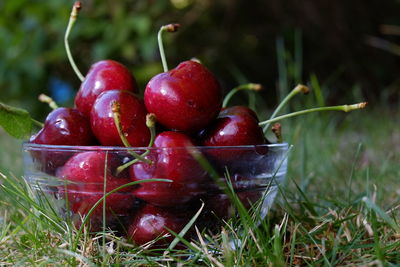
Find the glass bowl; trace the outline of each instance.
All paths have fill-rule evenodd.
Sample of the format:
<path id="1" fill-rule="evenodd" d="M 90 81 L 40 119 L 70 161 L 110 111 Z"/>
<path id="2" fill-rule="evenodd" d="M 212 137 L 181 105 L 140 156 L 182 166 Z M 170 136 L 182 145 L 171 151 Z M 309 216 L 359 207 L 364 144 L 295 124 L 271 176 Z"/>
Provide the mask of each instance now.
<path id="1" fill-rule="evenodd" d="M 60 146 L 25 143 L 23 147 L 24 169 L 25 178 L 36 196 L 41 195 L 64 218 L 71 220 L 79 228 L 86 216 L 90 231 L 101 231 L 104 227 L 125 235 L 136 243 L 141 244 L 155 238 L 168 229 L 178 233 L 202 207 L 201 212 L 195 223 L 198 227 L 216 228 L 223 221 L 237 214 L 232 199 L 240 200 L 244 207 L 248 209 L 258 203 L 259 218 L 263 219 L 274 201 L 277 191 L 277 186 L 284 180 L 287 170 L 287 159 L 289 148 L 287 143 L 250 146 L 218 147 L 139 148 L 108 147 L 96 146 Z"/>

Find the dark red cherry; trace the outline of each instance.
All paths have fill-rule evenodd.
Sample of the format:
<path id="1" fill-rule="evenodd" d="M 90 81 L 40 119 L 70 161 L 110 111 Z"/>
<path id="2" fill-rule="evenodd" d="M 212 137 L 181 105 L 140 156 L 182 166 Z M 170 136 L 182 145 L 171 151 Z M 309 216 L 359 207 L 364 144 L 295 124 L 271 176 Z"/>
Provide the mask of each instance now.
<path id="1" fill-rule="evenodd" d="M 132 179 L 136 181 L 155 178 L 169 179 L 173 182 L 143 182 L 134 192 L 135 196 L 147 202 L 157 206 L 174 206 L 186 203 L 202 192 L 202 188 L 206 180 L 207 174 L 188 150 L 193 149 L 193 143 L 184 133 L 168 131 L 158 134 L 155 139 L 154 146 L 147 158 L 153 162 L 149 163 L 140 162 L 131 166 L 130 171 Z"/>
<path id="2" fill-rule="evenodd" d="M 89 119 L 76 109 L 70 108 L 65 108 L 58 108 L 49 113 L 45 121 L 44 127 L 35 135 L 31 137 L 30 142 L 35 144 L 56 145 L 86 146 L 95 144 L 96 141 L 91 131 Z M 53 175 L 55 169 L 63 165 L 72 154 L 56 151 L 57 149 L 48 148 L 35 151 L 33 154 L 34 158 L 40 162 L 43 168 L 42 170 Z"/>
<path id="3" fill-rule="evenodd" d="M 80 225 L 80 216 L 86 215 L 96 202 L 104 196 L 104 191 L 108 192 L 132 181 L 128 177 L 127 172 L 123 172 L 120 176 L 115 176 L 115 169 L 122 164 L 121 159 L 114 154 L 101 151 L 90 151 L 79 153 L 70 158 L 66 163 L 57 173 L 57 177 L 66 183 L 58 187 L 60 196 L 68 199 L 68 206 L 75 218 L 77 225 Z M 110 195 L 106 199 L 106 212 L 107 222 L 111 222 L 119 216 L 128 216 L 132 213 L 132 209 L 137 205 L 135 197 L 131 192 L 133 186 L 129 186 Z M 103 201 L 94 211 L 91 215 L 90 220 L 96 226 L 101 225 L 103 213 Z"/>
<path id="4" fill-rule="evenodd" d="M 179 233 L 188 222 L 190 218 L 187 214 L 179 211 L 166 209 L 167 208 L 161 208 L 151 205 L 146 205 L 137 213 L 128 228 L 128 239 L 138 245 L 142 245 L 164 235 L 168 234 L 168 237 L 159 240 L 154 244 L 159 246 L 168 245 L 176 237 L 169 232 L 169 229 L 176 233 Z"/>
<path id="5" fill-rule="evenodd" d="M 97 97 L 103 92 L 109 90 L 126 90 L 135 93 L 138 91 L 135 79 L 129 70 L 124 65 L 112 60 L 102 60 L 92 65 L 80 87 L 75 99 L 75 104 L 78 110 L 79 110 L 89 117 L 93 105 Z"/>
<path id="6" fill-rule="evenodd" d="M 220 85 L 214 75 L 201 64 L 193 61 L 186 61 L 181 63 L 174 69 L 157 75 L 150 80 L 144 92 L 144 99 L 147 110 L 156 115 L 158 122 L 168 128 L 188 132 L 192 132 L 199 131 L 211 122 L 218 114 L 220 110 L 222 101 L 222 93 Z"/>
<path id="7" fill-rule="evenodd" d="M 118 103 L 120 108 L 120 114 L 122 131 L 131 146 L 144 147 L 148 145 L 150 138 L 150 132 L 146 124 L 146 116 L 147 112 L 142 101 L 132 93 L 128 91 L 118 90 L 110 90 L 102 93 L 95 102 L 92 109 L 90 117 L 92 131 L 102 145 L 107 146 L 122 146 L 124 145 L 118 132 L 114 119 L 112 107 L 114 102 Z"/>
<path id="8" fill-rule="evenodd" d="M 240 174 L 245 171 L 244 166 L 249 166 L 246 164 L 251 164 L 251 160 L 255 158 L 260 154 L 265 154 L 268 148 L 255 146 L 267 143 L 262 129 L 258 124 L 258 120 L 254 112 L 246 107 L 230 107 L 221 111 L 217 119 L 207 128 L 201 134 L 201 143 L 203 146 L 216 147 L 224 147 L 222 148 L 210 148 L 205 151 L 206 155 L 215 163 L 214 165 L 222 171 L 227 166 L 231 175 L 235 175 L 237 171 Z M 240 146 L 251 146 L 249 147 L 238 147 Z"/>
<path id="9" fill-rule="evenodd" d="M 89 145 L 94 143 L 94 137 L 91 131 L 89 119 L 83 115 L 80 111 L 72 108 L 65 108 L 58 108 L 49 113 L 45 121 L 44 127 L 35 135 L 31 137 L 30 142 L 37 144 L 60 145 Z"/>
<path id="10" fill-rule="evenodd" d="M 262 128 L 258 124 L 258 120 L 256 114 L 250 109 L 246 107 L 238 106 L 236 107 L 230 107 L 221 111 L 217 118 L 202 134 L 202 145 L 207 146 L 231 146 L 254 145 L 264 144 L 266 142 Z"/>
<path id="11" fill-rule="evenodd" d="M 240 114 L 249 115 L 256 119 L 258 123 L 258 120 L 259 122 L 257 115 L 253 110 L 246 106 L 231 106 L 233 107 L 229 107 L 221 109 L 221 110 L 218 117 L 232 115 L 238 115 Z"/>

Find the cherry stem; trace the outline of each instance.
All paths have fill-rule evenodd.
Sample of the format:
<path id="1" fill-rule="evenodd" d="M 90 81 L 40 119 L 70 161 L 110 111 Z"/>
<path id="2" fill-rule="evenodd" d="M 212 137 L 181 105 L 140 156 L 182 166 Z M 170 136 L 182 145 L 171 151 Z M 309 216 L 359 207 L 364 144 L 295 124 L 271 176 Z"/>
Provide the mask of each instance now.
<path id="1" fill-rule="evenodd" d="M 276 116 L 281 110 L 288 101 L 296 95 L 301 92 L 304 94 L 308 94 L 310 90 L 307 86 L 300 84 L 298 84 L 281 102 L 278 106 L 273 113 L 270 118 L 270 120 L 276 117 Z M 263 131 L 266 132 L 268 129 L 270 125 L 270 123 L 268 123 L 263 127 Z"/>
<path id="2" fill-rule="evenodd" d="M 67 55 L 70 63 L 74 71 L 80 80 L 83 81 L 84 77 L 78 68 L 72 56 L 69 45 L 68 38 L 71 30 L 77 18 L 79 11 L 81 8 L 81 3 L 80 1 L 76 1 L 73 6 L 66 31 L 64 37 L 64 42 Z"/>
<path id="3" fill-rule="evenodd" d="M 112 109 L 114 121 L 116 127 L 119 135 L 124 146 L 130 148 L 131 146 L 126 138 L 125 134 L 123 132 L 121 122 L 120 108 L 120 104 L 118 102 L 114 101 L 112 104 Z M 147 163 L 152 163 L 151 161 L 138 154 L 132 150 L 128 150 L 129 153 L 137 159 L 143 161 Z"/>
<path id="4" fill-rule="evenodd" d="M 156 118 L 154 114 L 153 113 L 149 113 L 146 117 L 146 125 L 149 129 L 150 133 L 150 139 L 148 147 L 150 148 L 151 147 L 154 145 L 154 142 L 156 134 L 155 123 L 156 125 Z M 118 167 L 116 171 L 117 175 L 121 173 L 123 170 L 139 161 L 141 159 L 136 158 L 135 159 L 124 164 Z M 147 156 L 150 152 L 150 150 L 148 149 L 140 156 L 143 157 Z M 149 162 L 145 162 L 148 163 L 152 163 L 152 161 L 145 159 Z"/>
<path id="5" fill-rule="evenodd" d="M 154 142 L 156 134 L 156 118 L 155 114 L 151 113 L 150 113 L 146 115 L 146 125 L 149 129 L 150 133 L 150 139 L 148 147 L 152 147 L 154 144 Z"/>
<path id="6" fill-rule="evenodd" d="M 249 83 L 247 84 L 239 85 L 239 86 L 232 89 L 225 97 L 223 101 L 222 107 L 224 108 L 227 107 L 228 104 L 231 98 L 239 91 L 243 90 L 247 90 L 258 91 L 263 89 L 263 88 L 261 84 L 253 83 Z"/>
<path id="7" fill-rule="evenodd" d="M 277 143 L 283 143 L 282 130 L 281 124 L 280 123 L 276 123 L 272 126 L 272 130 L 275 135 L 277 139 Z"/>
<path id="8" fill-rule="evenodd" d="M 50 97 L 44 94 L 40 94 L 38 98 L 40 102 L 46 103 L 54 110 L 58 108 L 59 108 L 59 107 L 54 100 Z"/>
<path id="9" fill-rule="evenodd" d="M 176 32 L 180 26 L 179 24 L 170 24 L 162 26 L 158 32 L 157 39 L 158 37 L 158 43 L 160 54 L 164 72 L 166 72 L 168 71 L 168 67 L 165 55 L 162 38 L 162 33 L 166 31 L 169 32 Z"/>
<path id="10" fill-rule="evenodd" d="M 291 117 L 292 117 L 305 114 L 314 112 L 327 111 L 338 111 L 349 112 L 353 110 L 365 108 L 367 104 L 367 102 L 363 102 L 359 103 L 350 105 L 343 105 L 335 106 L 321 107 L 308 109 L 279 116 L 259 123 L 260 126 L 266 125 L 271 123 L 274 122 Z"/>
<path id="11" fill-rule="evenodd" d="M 201 60 L 195 57 L 194 57 L 189 60 L 195 62 L 196 62 L 200 64 L 202 64 Z"/>

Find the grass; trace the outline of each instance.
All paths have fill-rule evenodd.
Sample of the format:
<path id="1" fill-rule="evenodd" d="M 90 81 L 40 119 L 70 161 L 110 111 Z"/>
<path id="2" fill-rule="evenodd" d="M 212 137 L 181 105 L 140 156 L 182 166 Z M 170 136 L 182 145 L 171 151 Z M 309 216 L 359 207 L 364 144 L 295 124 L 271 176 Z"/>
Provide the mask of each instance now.
<path id="1" fill-rule="evenodd" d="M 279 196 L 267 218 L 258 226 L 246 214 L 226 224 L 220 234 L 212 236 L 205 233 L 199 233 L 200 238 L 189 242 L 190 250 L 171 250 L 165 255 L 152 250 L 134 246 L 110 233 L 100 233 L 94 236 L 85 232 L 77 239 L 76 230 L 51 210 L 45 202 L 38 204 L 32 201 L 31 193 L 20 176 L 20 163 L 18 142 L 11 141 L 8 137 L 1 136 L 2 147 L 0 203 L 0 265 L 101 265 L 147 265 L 151 266 L 162 265 L 249 266 L 319 265 L 328 266 L 364 266 L 368 265 L 393 266 L 400 264 L 400 164 L 400 143 L 399 114 L 387 111 L 366 110 L 343 115 L 330 113 L 310 115 L 283 123 L 284 138 L 293 145 L 290 161 L 290 169 L 285 184 L 281 186 Z M 231 246 L 235 236 L 242 246 Z M 241 226 L 245 233 L 236 230 Z"/>
<path id="2" fill-rule="evenodd" d="M 154 249 L 134 246 L 110 232 L 89 235 L 85 228 L 80 234 L 69 221 L 60 218 L 45 199 L 40 202 L 34 201 L 32 193 L 22 178 L 22 160 L 20 156 L 20 143 L 7 137 L 0 131 L 0 249 L 0 265 L 30 265 L 131 266 L 285 266 L 289 265 L 346 266 L 394 266 L 400 264 L 400 164 L 400 112 L 369 109 L 348 114 L 328 113 L 312 114 L 282 122 L 284 140 L 293 145 L 289 161 L 289 170 L 286 181 L 279 189 L 278 197 L 265 220 L 257 225 L 257 211 L 249 214 L 239 205 L 240 217 L 226 223 L 218 235 L 199 231 L 197 240 L 186 240 L 176 235 L 190 249 L 184 250 L 169 249 L 160 251 Z M 289 84 L 296 83 L 302 78 L 301 68 L 302 60 L 300 33 L 295 34 L 295 50 L 292 57 L 285 49 L 283 39 L 277 39 L 280 99 L 289 92 Z M 307 107 L 323 106 L 329 91 L 320 85 L 314 74 L 309 79 L 315 95 L 304 97 L 297 96 L 292 105 L 297 110 Z M 257 105 L 255 94 L 250 94 L 249 106 Z M 240 71 L 236 70 L 235 76 L 240 76 Z"/>

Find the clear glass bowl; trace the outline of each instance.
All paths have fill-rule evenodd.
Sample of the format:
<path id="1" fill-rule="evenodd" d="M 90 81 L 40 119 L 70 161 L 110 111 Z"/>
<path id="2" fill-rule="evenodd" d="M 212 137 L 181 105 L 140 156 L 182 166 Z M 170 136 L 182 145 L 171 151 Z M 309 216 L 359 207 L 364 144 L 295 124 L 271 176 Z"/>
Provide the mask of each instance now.
<path id="1" fill-rule="evenodd" d="M 234 191 L 245 208 L 249 208 L 258 201 L 259 205 L 260 218 L 264 218 L 273 202 L 277 192 L 277 185 L 284 180 L 287 170 L 288 143 L 250 146 L 222 147 L 139 148 L 108 147 L 96 146 L 89 147 L 41 145 L 25 143 L 23 149 L 25 179 L 37 195 L 45 195 L 54 208 L 64 217 L 72 220 L 76 226 L 80 226 L 84 217 L 88 216 L 92 232 L 101 230 L 105 223 L 108 228 L 135 237 L 135 227 L 151 227 L 148 220 L 143 224 L 143 217 L 150 218 L 150 224 L 155 223 L 157 215 L 163 217 L 164 226 L 177 232 L 188 222 L 204 202 L 202 213 L 196 222 L 197 226 L 212 227 L 217 226 L 223 219 L 227 219 L 235 214 L 235 205 L 232 204 L 230 192 Z M 137 155 L 141 155 L 141 159 L 136 159 Z M 135 242 L 140 244 L 145 239 Z"/>

